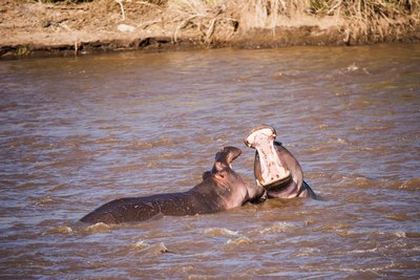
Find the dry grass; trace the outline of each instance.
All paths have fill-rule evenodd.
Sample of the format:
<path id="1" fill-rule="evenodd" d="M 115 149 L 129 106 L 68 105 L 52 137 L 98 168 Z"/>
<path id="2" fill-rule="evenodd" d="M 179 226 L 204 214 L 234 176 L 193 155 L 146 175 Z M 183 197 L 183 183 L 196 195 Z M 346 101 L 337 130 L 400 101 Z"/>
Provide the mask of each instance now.
<path id="1" fill-rule="evenodd" d="M 245 34 L 256 29 L 271 29 L 274 36 L 277 27 L 290 27 L 315 26 L 325 29 L 331 27 L 342 32 L 347 41 L 363 42 L 368 41 L 382 41 L 388 38 L 397 38 L 418 28 L 420 16 L 420 0 L 32 0 L 32 1 L 55 2 L 69 1 L 74 2 L 90 2 L 94 5 L 105 7 L 99 3 L 106 2 L 112 13 L 120 9 L 124 19 L 124 7 L 127 7 L 127 17 L 138 22 L 138 26 L 144 29 L 157 30 L 165 34 L 171 34 L 175 43 L 180 36 L 200 38 L 203 43 L 210 44 L 214 41 L 229 41 L 233 36 Z M 138 10 L 133 5 L 146 12 L 136 18 L 130 15 L 130 9 Z M 147 19 L 142 15 L 149 14 Z"/>
<path id="2" fill-rule="evenodd" d="M 225 41 L 228 40 L 237 33 L 245 33 L 256 28 L 270 28 L 274 31 L 276 26 L 279 26 L 279 19 L 282 17 L 295 17 L 302 12 L 309 2 L 304 0 L 274 0 L 270 1 L 262 0 L 168 0 L 166 12 L 168 22 L 174 21 L 179 22 L 174 33 L 175 41 L 181 31 L 190 30 L 194 30 L 199 32 L 204 42 L 209 44 L 213 39 Z"/>
<path id="3" fill-rule="evenodd" d="M 323 19 L 334 18 L 336 23 L 340 22 L 342 26 L 334 26 L 347 35 L 348 39 L 359 41 L 368 40 L 382 40 L 388 36 L 398 37 L 416 28 L 420 17 L 420 0 L 166 0 L 164 13 L 167 22 L 175 22 L 174 39 L 176 40 L 181 33 L 195 31 L 200 33 L 204 42 L 209 43 L 213 40 L 227 40 L 237 33 L 245 33 L 256 28 L 272 29 L 274 33 L 276 27 L 284 25 L 285 23 L 297 26 L 305 24 L 304 18 L 311 18 L 314 24 Z"/>
<path id="4" fill-rule="evenodd" d="M 324 16 L 336 15 L 345 19 L 346 23 L 345 32 L 355 40 L 373 40 L 380 41 L 389 36 L 397 37 L 402 35 L 408 31 L 414 30 L 418 25 L 420 17 L 420 0 L 357 0 L 333 0 L 327 1 L 313 0 L 311 8 L 314 14 Z"/>
<path id="5" fill-rule="evenodd" d="M 181 32 L 190 31 L 193 33 L 198 33 L 204 43 L 210 44 L 214 37 L 221 38 L 227 40 L 236 32 L 238 24 L 237 20 L 231 14 L 225 0 L 169 0 L 166 6 L 164 21 L 175 23 L 174 24 L 175 28 L 173 34 L 174 41 L 177 41 L 178 36 Z"/>

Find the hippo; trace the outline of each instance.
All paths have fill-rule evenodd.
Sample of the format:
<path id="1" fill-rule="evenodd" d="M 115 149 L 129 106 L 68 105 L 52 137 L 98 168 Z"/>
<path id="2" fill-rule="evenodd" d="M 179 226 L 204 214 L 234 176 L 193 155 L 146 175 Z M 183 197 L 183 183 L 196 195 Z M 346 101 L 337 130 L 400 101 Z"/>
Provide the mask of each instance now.
<path id="1" fill-rule="evenodd" d="M 247 184 L 236 172 L 232 170 L 232 162 L 243 152 L 238 148 L 229 146 L 216 153 L 214 165 L 211 170 L 203 173 L 201 182 L 190 190 L 183 192 L 158 194 L 142 197 L 129 197 L 117 199 L 109 202 L 105 204 L 83 217 L 80 221 L 91 224 L 101 222 L 108 224 L 115 224 L 127 222 L 138 222 L 161 216 L 181 216 L 188 215 L 207 214 L 227 210 L 238 207 L 248 202 L 258 202 L 265 197 L 265 189 L 261 186 Z"/>
<path id="2" fill-rule="evenodd" d="M 280 198 L 287 199 L 299 197 L 307 197 L 316 198 L 316 194 L 303 179 L 303 172 L 301 166 L 295 158 L 280 142 L 274 141 L 277 134 L 273 127 L 266 125 L 262 125 L 253 129 L 244 140 L 245 145 L 256 150 L 254 165 L 254 173 L 257 185 L 264 187 L 266 189 L 268 198 Z"/>

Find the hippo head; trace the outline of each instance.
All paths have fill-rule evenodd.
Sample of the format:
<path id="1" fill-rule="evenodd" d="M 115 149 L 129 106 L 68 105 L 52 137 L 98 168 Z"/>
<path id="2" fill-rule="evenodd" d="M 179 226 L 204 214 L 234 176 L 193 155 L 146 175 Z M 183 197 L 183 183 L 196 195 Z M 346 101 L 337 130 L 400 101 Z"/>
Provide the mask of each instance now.
<path id="1" fill-rule="evenodd" d="M 269 190 L 271 186 L 277 186 L 283 182 L 291 180 L 291 172 L 279 157 L 275 147 L 276 143 L 274 141 L 277 135 L 275 129 L 267 125 L 261 125 L 251 131 L 244 141 L 245 145 L 256 150 L 256 159 L 254 165 L 254 171 L 257 184 Z"/>
<path id="2" fill-rule="evenodd" d="M 266 197 L 266 190 L 261 186 L 247 184 L 232 168 L 232 162 L 241 155 L 242 151 L 238 148 L 230 146 L 226 146 L 220 151 L 216 153 L 215 160 L 212 170 L 203 176 L 203 179 L 211 177 L 214 182 L 220 187 L 219 191 L 223 189 L 224 190 L 220 192 L 223 196 L 224 205 L 225 209 L 230 209 L 241 205 L 248 201 L 255 203 L 263 201 Z"/>
<path id="3" fill-rule="evenodd" d="M 224 177 L 228 171 L 233 171 L 232 168 L 232 164 L 231 164 L 235 159 L 241 155 L 242 151 L 238 148 L 232 146 L 229 146 L 225 147 L 221 150 L 217 152 L 215 158 L 215 162 L 211 170 L 212 171 L 205 171 L 202 175 L 202 179 L 205 180 L 211 176 L 212 175 L 213 175 L 217 178 L 224 179 Z"/>
<path id="4" fill-rule="evenodd" d="M 222 178 L 223 178 L 225 173 L 231 171 L 232 171 L 232 162 L 241 155 L 242 151 L 238 148 L 232 146 L 229 146 L 225 147 L 220 151 L 216 153 L 215 158 L 215 162 L 212 169 L 211 173 Z"/>

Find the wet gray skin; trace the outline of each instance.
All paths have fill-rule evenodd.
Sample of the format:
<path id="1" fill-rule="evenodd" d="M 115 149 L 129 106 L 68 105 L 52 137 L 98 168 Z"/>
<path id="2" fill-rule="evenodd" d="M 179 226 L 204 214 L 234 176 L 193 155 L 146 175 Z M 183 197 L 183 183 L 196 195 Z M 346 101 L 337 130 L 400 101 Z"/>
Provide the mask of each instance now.
<path id="1" fill-rule="evenodd" d="M 284 198 L 286 199 L 298 197 L 309 197 L 316 198 L 315 194 L 309 186 L 303 179 L 303 172 L 301 166 L 292 154 L 278 142 L 274 141 L 276 137 L 276 133 L 275 129 L 267 125 L 261 125 L 250 132 L 244 142 L 247 146 L 256 150 L 254 165 L 254 174 L 256 179 L 257 185 L 262 186 L 267 190 L 267 194 L 269 198 Z"/>
<path id="2" fill-rule="evenodd" d="M 238 207 L 249 201 L 251 202 L 258 201 L 265 193 L 265 189 L 257 185 L 248 185 L 232 168 L 231 163 L 241 154 L 241 150 L 235 147 L 225 147 L 215 155 L 215 162 L 211 171 L 204 172 L 202 177 L 202 182 L 186 192 L 159 194 L 143 197 L 132 197 L 122 198 L 108 202 L 82 218 L 81 222 L 92 223 L 104 222 L 108 224 L 144 221 L 153 217 L 166 215 L 173 216 L 177 216 L 201 214 L 213 213 Z"/>

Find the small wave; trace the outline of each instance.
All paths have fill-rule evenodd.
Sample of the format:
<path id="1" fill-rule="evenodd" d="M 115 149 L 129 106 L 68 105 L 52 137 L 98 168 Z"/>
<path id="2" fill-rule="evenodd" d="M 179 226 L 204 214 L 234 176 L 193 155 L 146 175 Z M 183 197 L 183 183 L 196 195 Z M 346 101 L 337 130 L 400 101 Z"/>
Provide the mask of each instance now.
<path id="1" fill-rule="evenodd" d="M 339 271 L 352 272 L 372 272 L 374 273 L 378 271 L 388 270 L 393 268 L 396 266 L 393 260 L 390 263 L 379 266 L 374 266 L 367 268 L 361 268 L 343 267 L 339 267 L 338 269 Z"/>
<path id="2" fill-rule="evenodd" d="M 143 255 L 150 256 L 150 255 L 157 256 L 166 253 L 175 253 L 171 251 L 170 251 L 163 242 L 158 242 L 160 243 L 151 245 L 143 241 L 139 241 L 135 243 L 134 246 L 136 249 L 140 249 L 141 254 Z"/>
<path id="3" fill-rule="evenodd" d="M 148 149 L 153 148 L 153 144 L 152 142 L 148 142 L 137 140 L 139 141 L 137 141 L 131 145 L 134 148 L 138 150 L 141 149 Z"/>
<path id="4" fill-rule="evenodd" d="M 401 184 L 400 183 L 399 189 L 409 190 L 411 191 L 415 191 L 420 190 L 420 178 L 413 178 L 411 179 L 406 181 Z"/>
<path id="5" fill-rule="evenodd" d="M 392 128 L 393 128 L 393 126 L 388 124 L 387 125 L 369 126 L 355 126 L 354 129 L 356 131 L 370 132 L 375 131 L 383 131 L 388 130 Z"/>
<path id="6" fill-rule="evenodd" d="M 359 236 L 360 234 L 354 231 L 350 230 L 339 229 L 335 231 L 335 235 L 336 234 L 341 237 L 344 238 L 350 238 L 354 237 L 355 238 Z"/>
<path id="7" fill-rule="evenodd" d="M 269 227 L 264 228 L 259 231 L 260 234 L 269 233 L 277 233 L 286 232 L 290 230 L 291 229 L 296 228 L 296 225 L 292 224 L 293 223 L 281 222 L 277 222 L 279 223 L 275 223 Z"/>
<path id="8" fill-rule="evenodd" d="M 352 65 L 347 66 L 346 71 L 349 72 L 353 72 L 359 70 L 359 67 L 354 63 L 350 64 Z"/>
<path id="9" fill-rule="evenodd" d="M 374 180 L 365 176 L 357 174 L 353 174 L 355 175 L 339 175 L 337 178 L 340 182 L 342 184 L 354 186 L 363 188 L 368 187 L 374 186 L 380 184 L 380 180 Z"/>
<path id="10" fill-rule="evenodd" d="M 213 237 L 224 236 L 239 236 L 239 233 L 235 231 L 230 230 L 226 228 L 208 228 L 204 230 L 204 232 L 205 234 Z"/>
<path id="11" fill-rule="evenodd" d="M 336 222 L 331 224 L 329 223 L 322 225 L 319 229 L 323 232 L 333 232 L 338 234 L 341 236 L 345 236 L 352 233 L 349 229 L 348 231 L 349 226 L 348 224 L 340 223 L 336 223 Z"/>
<path id="12" fill-rule="evenodd" d="M 252 240 L 245 236 L 240 236 L 240 237 L 233 239 L 231 239 L 227 240 L 226 244 L 229 245 L 244 245 L 252 243 Z"/>
<path id="13" fill-rule="evenodd" d="M 157 160 L 149 160 L 151 161 L 147 161 L 146 166 L 148 168 L 157 168 L 162 167 L 162 165 L 161 161 Z"/>
<path id="14" fill-rule="evenodd" d="M 352 230 L 340 229 L 336 229 L 335 231 L 339 236 L 346 237 L 359 238 L 357 237 L 364 236 L 368 235 L 374 238 L 378 237 L 383 238 L 379 236 L 395 237 L 400 238 L 401 243 L 396 242 L 392 243 L 392 246 L 396 246 L 398 247 L 405 246 L 404 239 L 407 238 L 418 238 L 420 237 L 420 233 L 416 232 L 404 231 L 400 230 L 394 231 L 384 231 L 372 230 L 374 231 L 368 230 L 358 230 L 356 231 Z M 322 227 L 323 230 L 326 227 Z"/>
<path id="15" fill-rule="evenodd" d="M 97 144 L 103 144 L 107 145 L 110 144 L 114 145 L 120 142 L 119 141 L 119 140 L 114 137 L 101 137 L 103 138 L 98 138 L 94 140 L 94 143 Z"/>
<path id="16" fill-rule="evenodd" d="M 155 252 L 162 253 L 168 253 L 170 252 L 163 242 L 161 242 L 156 246 L 155 250 L 156 248 Z"/>
<path id="17" fill-rule="evenodd" d="M 403 221 L 407 221 L 411 220 L 410 216 L 406 215 L 408 214 L 402 213 L 391 213 L 393 214 L 385 215 L 385 218 L 392 220 L 401 222 Z"/>
<path id="18" fill-rule="evenodd" d="M 306 256 L 310 256 L 316 254 L 318 254 L 321 250 L 317 248 L 305 247 L 304 248 L 300 248 L 298 253 L 296 255 L 297 257 Z"/>
<path id="19" fill-rule="evenodd" d="M 376 247 L 375 248 L 369 249 L 360 249 L 349 251 L 348 254 L 359 254 L 368 253 L 375 252 L 379 249 Z"/>
<path id="20" fill-rule="evenodd" d="M 148 243 L 143 240 L 139 240 L 141 241 L 137 241 L 133 246 L 135 248 L 140 249 L 144 249 L 150 246 Z"/>
<path id="21" fill-rule="evenodd" d="M 327 143 L 332 144 L 348 145 L 351 143 L 347 140 L 339 137 L 335 137 L 333 138 L 328 140 Z"/>
<path id="22" fill-rule="evenodd" d="M 171 137 L 163 136 L 161 137 L 146 141 L 138 140 L 132 143 L 129 144 L 130 148 L 132 148 L 136 150 L 143 149 L 148 149 L 156 147 L 173 147 L 188 140 L 187 138 L 182 136 L 180 137 Z"/>
<path id="23" fill-rule="evenodd" d="M 100 222 L 89 226 L 85 228 L 85 231 L 89 233 L 93 233 L 108 232 L 111 228 L 110 226 L 102 222 Z"/>
<path id="24" fill-rule="evenodd" d="M 365 67 L 361 68 L 355 63 L 353 63 L 349 65 L 345 68 L 344 72 L 351 73 L 352 72 L 357 72 L 362 71 L 364 74 L 369 75 L 371 74 Z M 343 71 L 341 71 L 342 72 L 343 74 Z"/>
<path id="25" fill-rule="evenodd" d="M 339 180 L 341 184 L 352 184 L 350 185 L 363 188 L 368 187 L 377 187 L 393 189 L 412 191 L 416 191 L 420 190 L 420 178 L 413 178 L 406 181 L 395 180 L 379 179 L 374 179 L 361 175 L 355 174 L 353 175 L 338 175 L 337 179 Z"/>
<path id="26" fill-rule="evenodd" d="M 420 190 L 420 178 L 413 178 L 405 181 L 397 180 L 383 180 L 382 185 L 386 188 L 401 190 L 412 191 L 416 191 Z"/>
<path id="27" fill-rule="evenodd" d="M 374 180 L 372 180 L 366 177 L 362 176 L 358 176 L 355 178 L 354 179 L 356 186 L 361 187 L 366 187 L 374 185 Z"/>
<path id="28" fill-rule="evenodd" d="M 290 79 L 296 78 L 297 77 L 304 76 L 305 72 L 304 71 L 296 70 L 289 70 L 285 71 L 278 71 L 272 74 L 271 78 L 275 80 Z"/>
<path id="29" fill-rule="evenodd" d="M 135 171 L 141 170 L 144 168 L 144 164 L 141 162 L 136 162 L 136 163 L 121 165 L 117 165 L 109 167 L 108 170 L 113 173 L 127 173 Z"/>
<path id="30" fill-rule="evenodd" d="M 73 229 L 71 227 L 67 226 L 58 226 L 53 228 L 52 228 L 46 231 L 48 232 L 45 233 L 50 234 L 69 234 L 73 233 Z"/>
<path id="31" fill-rule="evenodd" d="M 60 183 L 62 184 L 57 184 L 51 187 L 50 191 L 55 192 L 53 191 L 58 191 L 66 189 L 68 186 L 69 185 L 65 184 Z"/>
<path id="32" fill-rule="evenodd" d="M 329 128 L 329 125 L 324 123 L 320 124 L 319 124 L 318 128 L 319 126 L 319 129 L 323 130 L 321 129 L 325 129 Z"/>
<path id="33" fill-rule="evenodd" d="M 37 206 L 41 207 L 54 203 L 55 201 L 52 197 L 48 195 L 48 196 L 41 197 L 36 199 L 35 204 Z"/>
<path id="34" fill-rule="evenodd" d="M 407 237 L 406 233 L 402 231 L 397 231 L 393 233 L 396 237 L 403 238 Z"/>
<path id="35" fill-rule="evenodd" d="M 146 249 L 148 253 L 152 253 L 153 255 L 157 255 L 167 253 L 171 253 L 171 252 L 166 246 L 163 242 L 159 242 L 158 244 L 151 245 L 147 245 Z"/>

